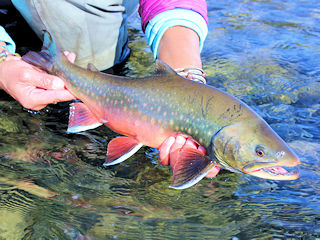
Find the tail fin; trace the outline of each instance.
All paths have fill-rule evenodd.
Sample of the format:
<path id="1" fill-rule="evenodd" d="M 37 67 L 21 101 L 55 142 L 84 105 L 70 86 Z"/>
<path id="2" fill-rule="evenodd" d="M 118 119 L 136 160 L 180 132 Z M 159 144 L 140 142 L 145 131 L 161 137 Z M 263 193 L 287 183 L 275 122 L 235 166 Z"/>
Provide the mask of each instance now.
<path id="1" fill-rule="evenodd" d="M 61 54 L 61 50 L 59 48 L 56 44 L 55 41 L 51 35 L 48 31 L 44 31 L 44 36 L 43 45 L 41 51 L 42 52 L 37 52 L 31 51 L 22 57 L 22 59 L 26 62 L 36 66 L 43 70 L 48 72 L 49 73 L 55 73 L 55 65 L 54 65 L 57 61 Z"/>

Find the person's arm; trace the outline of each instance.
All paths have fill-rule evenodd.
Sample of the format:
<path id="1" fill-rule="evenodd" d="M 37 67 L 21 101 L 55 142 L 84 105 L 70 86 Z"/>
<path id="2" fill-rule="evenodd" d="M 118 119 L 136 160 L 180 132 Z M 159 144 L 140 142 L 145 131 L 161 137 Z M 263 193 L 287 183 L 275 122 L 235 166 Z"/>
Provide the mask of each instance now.
<path id="1" fill-rule="evenodd" d="M 191 67 L 202 68 L 202 64 L 200 56 L 200 44 L 199 37 L 196 32 L 186 27 L 180 26 L 174 26 L 165 31 L 160 41 L 158 49 L 159 53 L 157 58 L 166 63 L 174 69 L 183 68 L 187 68 Z"/>
<path id="2" fill-rule="evenodd" d="M 0 64 L 0 87 L 19 102 L 23 106 L 28 109 L 39 110 L 49 104 L 61 101 L 68 101 L 76 98 L 64 87 L 64 82 L 56 76 L 50 75 L 27 63 L 21 60 L 21 58 L 13 55 L 15 50 L 15 44 L 1 26 L 0 33 L 0 53 L 6 52 L 1 59 Z M 72 61 L 76 57 L 72 54 L 68 54 L 67 57 Z"/>
<path id="3" fill-rule="evenodd" d="M 208 23 L 206 2 L 203 0 L 182 0 L 178 1 L 174 0 L 160 1 L 150 0 L 140 0 L 139 13 L 141 17 L 141 23 L 148 43 L 155 59 L 159 59 L 166 63 L 174 69 L 181 75 L 194 80 L 205 83 L 205 73 L 202 69 L 202 66 L 200 54 L 208 31 L 207 23 Z"/>

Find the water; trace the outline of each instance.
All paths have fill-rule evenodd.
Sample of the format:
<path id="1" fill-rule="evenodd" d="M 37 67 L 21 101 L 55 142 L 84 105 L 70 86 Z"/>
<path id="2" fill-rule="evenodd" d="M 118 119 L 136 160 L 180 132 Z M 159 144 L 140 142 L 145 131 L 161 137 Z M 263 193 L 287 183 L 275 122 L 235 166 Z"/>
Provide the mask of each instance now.
<path id="1" fill-rule="evenodd" d="M 102 167 L 106 151 L 106 143 L 116 135 L 103 126 L 82 135 L 66 135 L 68 104 L 60 104 L 49 107 L 37 114 L 26 111 L 13 100 L 2 94 L 0 101 L 0 239 L 234 239 L 320 239 L 320 109 L 320 46 L 320 3 L 316 0 L 302 1 L 242 0 L 215 1 L 209 0 L 209 33 L 202 55 L 204 67 L 208 74 L 208 83 L 241 98 L 263 116 L 297 153 L 303 162 L 299 168 L 301 176 L 297 181 L 271 181 L 225 171 L 221 171 L 215 179 L 205 179 L 195 186 L 186 190 L 178 191 L 168 188 L 171 182 L 171 174 L 169 169 L 158 164 L 157 152 L 153 149 L 145 147 L 123 164 L 107 168 Z M 135 15 L 130 22 L 130 30 L 132 55 L 120 73 L 129 76 L 147 76 L 154 70 L 152 57 L 140 30 L 139 20 Z"/>

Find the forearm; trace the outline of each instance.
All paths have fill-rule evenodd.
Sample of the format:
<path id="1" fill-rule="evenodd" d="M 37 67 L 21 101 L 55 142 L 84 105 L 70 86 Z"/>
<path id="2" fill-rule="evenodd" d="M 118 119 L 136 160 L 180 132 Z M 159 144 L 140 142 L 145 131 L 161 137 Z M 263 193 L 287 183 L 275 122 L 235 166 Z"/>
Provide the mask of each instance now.
<path id="1" fill-rule="evenodd" d="M 203 0 L 186 0 L 176 1 L 177 0 L 160 1 L 156 4 L 152 4 L 154 0 L 140 0 L 140 6 L 139 11 L 142 21 L 142 26 L 146 36 L 149 45 L 153 53 L 155 59 L 159 58 L 161 60 L 165 62 L 175 69 L 179 68 L 196 67 L 200 68 L 202 67 L 200 55 L 208 30 L 207 25 L 207 11 L 206 2 Z"/>
<path id="2" fill-rule="evenodd" d="M 200 55 L 200 43 L 198 34 L 192 30 L 188 28 L 180 26 L 175 26 L 168 29 L 163 35 L 160 41 L 158 49 L 158 59 L 159 59 L 166 63 L 174 69 L 181 68 L 186 68 L 191 67 L 202 68 L 202 65 Z"/>

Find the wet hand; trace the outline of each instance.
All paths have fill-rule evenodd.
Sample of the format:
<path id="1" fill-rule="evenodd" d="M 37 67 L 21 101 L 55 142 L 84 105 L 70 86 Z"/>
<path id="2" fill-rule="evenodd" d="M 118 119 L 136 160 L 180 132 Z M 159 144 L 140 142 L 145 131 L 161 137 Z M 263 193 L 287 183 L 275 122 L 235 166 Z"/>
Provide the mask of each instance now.
<path id="1" fill-rule="evenodd" d="M 34 110 L 39 110 L 50 104 L 62 101 L 68 101 L 76 99 L 65 87 L 63 80 L 55 76 L 49 74 L 23 61 L 20 57 L 9 55 L 4 61 L 0 63 L 0 87 L 18 101 L 23 107 Z M 74 62 L 75 58 L 75 54 L 67 52 L 65 54 L 69 60 L 69 61 Z"/>
<path id="2" fill-rule="evenodd" d="M 174 168 L 176 162 L 180 153 L 180 150 L 185 147 L 198 149 L 199 150 L 205 154 L 206 152 L 205 148 L 204 148 L 200 145 L 199 145 L 187 136 L 183 135 L 179 135 L 175 137 L 172 136 L 166 139 L 162 144 L 159 150 L 159 154 L 160 162 L 163 166 L 166 166 L 171 165 L 171 168 Z M 208 178 L 212 178 L 216 176 L 219 172 L 220 171 L 220 167 L 216 166 L 210 170 L 206 176 Z"/>

